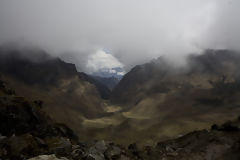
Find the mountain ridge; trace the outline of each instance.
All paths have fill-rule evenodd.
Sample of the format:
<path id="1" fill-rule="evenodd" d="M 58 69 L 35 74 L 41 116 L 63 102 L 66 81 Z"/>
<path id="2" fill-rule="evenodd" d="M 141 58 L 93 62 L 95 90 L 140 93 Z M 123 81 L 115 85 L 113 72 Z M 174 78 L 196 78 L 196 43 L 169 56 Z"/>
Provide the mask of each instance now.
<path id="1" fill-rule="evenodd" d="M 239 55 L 232 51 L 225 51 L 209 50 L 201 55 L 194 55 L 189 57 L 191 64 L 187 67 L 178 68 L 174 67 L 163 58 L 158 59 L 142 65 L 138 65 L 125 75 L 115 89 L 111 92 L 107 92 L 111 99 L 104 99 L 97 88 L 96 83 L 101 86 L 94 78 L 83 73 L 80 76 L 74 65 L 68 64 L 62 61 L 51 59 L 46 61 L 59 63 L 64 65 L 55 64 L 56 74 L 48 71 L 47 67 L 43 68 L 39 67 L 44 65 L 45 61 L 35 63 L 31 62 L 35 66 L 31 67 L 24 62 L 22 66 L 27 66 L 29 67 L 13 66 L 22 73 L 19 75 L 35 80 L 34 83 L 26 83 L 24 79 L 20 80 L 14 77 L 15 72 L 10 72 L 14 75 L 12 76 L 7 72 L 1 72 L 3 79 L 13 88 L 19 93 L 30 100 L 42 99 L 46 106 L 44 109 L 55 121 L 67 124 L 81 138 L 86 141 L 90 139 L 103 139 L 113 141 L 122 144 L 127 144 L 136 142 L 140 145 L 149 144 L 154 144 L 155 141 L 165 140 L 175 138 L 181 134 L 185 134 L 194 130 L 200 130 L 208 128 L 214 123 L 219 124 L 236 117 L 236 113 L 240 112 L 238 99 L 240 86 L 238 80 L 239 75 L 237 71 Z M 38 82 L 42 79 L 46 79 L 43 84 Z M 30 77 L 36 73 L 37 77 Z M 58 65 L 64 69 L 59 69 Z M 8 65 L 14 65 L 9 62 Z M 33 70 L 36 66 L 37 70 Z M 70 69 L 69 73 L 65 74 Z M 20 70 L 23 68 L 24 72 Z"/>

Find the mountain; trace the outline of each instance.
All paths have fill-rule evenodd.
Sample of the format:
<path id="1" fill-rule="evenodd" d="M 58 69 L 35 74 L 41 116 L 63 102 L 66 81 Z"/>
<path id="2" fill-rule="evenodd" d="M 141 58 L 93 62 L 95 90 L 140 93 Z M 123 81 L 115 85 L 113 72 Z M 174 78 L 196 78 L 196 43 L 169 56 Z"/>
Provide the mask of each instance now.
<path id="1" fill-rule="evenodd" d="M 71 153 L 71 145 L 78 144 L 78 137 L 74 134 L 72 130 L 65 125 L 54 122 L 42 109 L 42 101 L 36 100 L 31 102 L 27 100 L 22 96 L 16 95 L 15 91 L 9 88 L 4 81 L 0 80 L 0 134 L 0 158 L 3 159 L 18 160 L 30 158 L 38 155 L 45 154 L 55 154 L 63 156 Z"/>
<path id="2" fill-rule="evenodd" d="M 127 147 L 126 147 L 103 140 L 99 141 L 90 141 L 86 143 L 82 143 L 72 130 L 65 125 L 54 122 L 43 110 L 44 106 L 43 102 L 38 100 L 32 101 L 28 101 L 23 97 L 16 94 L 14 90 L 8 87 L 4 81 L 0 80 L 0 149 L 0 159 L 19 160 L 27 159 L 32 160 L 40 160 L 38 159 L 51 160 L 85 159 L 102 160 L 106 159 L 113 160 L 134 160 L 177 159 L 202 160 L 206 159 L 221 160 L 238 160 L 240 157 L 239 151 L 240 129 L 240 122 L 239 118 L 233 121 L 229 121 L 221 125 L 212 125 L 211 130 L 207 130 L 195 131 L 175 139 L 159 142 L 154 146 L 145 146 L 144 148 L 140 148 L 135 144 L 131 144 Z"/>
<path id="3" fill-rule="evenodd" d="M 239 110 L 240 81 L 238 67 L 239 69 L 240 54 L 234 51 L 224 50 L 207 50 L 199 55 L 190 55 L 187 60 L 187 65 L 180 67 L 176 67 L 162 57 L 145 64 L 136 66 L 124 76 L 112 92 L 111 98 L 111 104 L 115 106 L 121 106 L 120 114 L 124 117 L 115 127 L 110 128 L 116 132 L 112 132 L 112 136 L 119 137 L 125 135 L 133 142 L 135 141 L 140 143 L 139 140 L 152 143 L 158 139 L 162 140 L 176 137 L 194 130 L 199 130 L 210 127 L 213 122 L 218 124 L 236 117 Z"/>
<path id="4" fill-rule="evenodd" d="M 94 76 L 99 77 L 103 77 L 107 78 L 114 77 L 120 80 L 123 76 L 125 74 L 125 70 L 124 72 L 123 68 L 119 67 L 114 67 L 116 68 L 103 68 L 97 71 L 92 73 L 91 75 Z"/>
<path id="5" fill-rule="evenodd" d="M 132 159 L 134 155 L 122 146 L 109 142 L 92 140 L 86 143 L 80 142 L 78 137 L 74 133 L 73 131 L 64 124 L 57 123 L 50 118 L 43 110 L 44 106 L 43 102 L 38 100 L 28 101 L 26 98 L 16 94 L 15 91 L 7 86 L 6 82 L 0 79 L 0 151 L 0 159 L 19 160 L 42 160 L 66 160 L 70 159 L 73 160 L 85 159 L 102 160 L 107 159 L 111 160 L 116 159 Z"/>
<path id="6" fill-rule="evenodd" d="M 58 58 L 51 57 L 44 51 L 33 49 L 29 50 L 1 49 L 0 60 L 0 74 L 9 87 L 14 88 L 17 94 L 26 97 L 28 101 L 42 100 L 44 105 L 43 110 L 53 119 L 57 122 L 66 124 L 80 137 L 82 141 L 88 141 L 94 139 L 98 140 L 103 139 L 126 145 L 135 142 L 140 146 L 149 145 L 155 145 L 157 141 L 172 139 L 196 130 L 200 130 L 208 128 L 213 124 L 220 124 L 237 117 L 240 110 L 239 105 L 240 85 L 238 68 L 240 57 L 237 52 L 225 50 L 209 50 L 199 55 L 190 55 L 187 60 L 187 65 L 181 67 L 177 67 L 171 64 L 162 57 L 145 64 L 134 67 L 130 72 L 126 74 L 112 91 L 106 87 L 100 79 L 87 74 L 78 72 L 73 64 L 67 63 Z"/>
<path id="7" fill-rule="evenodd" d="M 31 101 L 36 99 L 40 99 L 44 101 L 44 111 L 48 113 L 51 118 L 61 123 L 65 123 L 78 134 L 87 139 L 89 137 L 84 133 L 85 127 L 80 127 L 84 121 L 93 118 L 98 118 L 107 114 L 104 110 L 104 101 L 101 97 L 103 92 L 109 93 L 108 87 L 103 87 L 101 94 L 97 87 L 88 79 L 81 77 L 77 71 L 74 64 L 67 63 L 58 58 L 52 57 L 47 53 L 38 49 L 30 49 L 0 48 L 0 74 L 3 80 L 6 81 L 10 88 L 14 88 L 17 93 Z"/>
<path id="8" fill-rule="evenodd" d="M 99 80 L 104 79 L 106 78 L 99 77 L 99 79 L 96 78 L 83 72 L 82 72 L 78 73 L 78 74 L 80 78 L 81 79 L 86 81 L 96 86 L 96 87 L 100 94 L 103 99 L 108 99 L 110 97 L 111 91 L 106 84 L 107 84 L 107 81 L 101 81 Z"/>
<path id="9" fill-rule="evenodd" d="M 60 79 L 69 78 L 77 74 L 77 71 L 74 64 L 66 63 L 62 61 L 62 60 L 58 58 L 54 58 L 50 56 L 45 52 L 40 50 L 26 50 L 22 51 L 16 50 L 0 50 L 0 72 L 1 72 L 13 77 L 18 80 L 26 83 L 30 85 L 38 84 L 44 86 L 52 85 L 56 85 L 59 81 Z"/>
<path id="10" fill-rule="evenodd" d="M 119 81 L 120 80 L 114 77 L 107 77 L 93 76 L 93 78 L 103 84 L 109 88 L 107 89 L 113 90 L 116 85 L 117 85 Z"/>
<path id="11" fill-rule="evenodd" d="M 204 54 L 200 55 L 190 55 L 188 58 L 188 66 L 179 67 L 177 68 L 170 64 L 162 58 L 160 58 L 149 63 L 148 63 L 134 67 L 130 72 L 126 74 L 113 91 L 112 97 L 112 101 L 118 103 L 132 103 L 133 105 L 139 103 L 144 96 L 148 96 L 156 94 L 164 94 L 169 93 L 174 90 L 179 91 L 187 90 L 192 89 L 206 89 L 213 88 L 215 83 L 223 81 L 222 84 L 225 85 L 232 83 L 236 84 L 239 80 L 239 74 L 237 70 L 239 66 L 238 62 L 240 58 L 239 54 L 232 51 L 222 50 L 207 50 Z"/>

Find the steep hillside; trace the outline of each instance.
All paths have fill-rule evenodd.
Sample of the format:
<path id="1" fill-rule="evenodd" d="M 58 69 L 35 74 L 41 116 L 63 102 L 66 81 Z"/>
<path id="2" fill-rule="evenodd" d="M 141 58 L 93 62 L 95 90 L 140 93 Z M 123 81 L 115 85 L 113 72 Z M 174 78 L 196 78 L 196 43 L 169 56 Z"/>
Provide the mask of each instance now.
<path id="1" fill-rule="evenodd" d="M 149 63 L 148 63 L 134 67 L 130 72 L 126 74 L 114 90 L 112 96 L 112 101 L 116 103 L 130 103 L 134 104 L 141 101 L 141 97 L 148 96 L 161 93 L 167 93 L 173 90 L 181 90 L 191 88 L 195 89 L 198 88 L 206 89 L 214 87 L 209 81 L 215 82 L 220 81 L 224 77 L 224 84 L 233 81 L 235 82 L 239 80 L 239 74 L 237 70 L 239 66 L 239 62 L 240 58 L 239 54 L 232 51 L 222 50 L 217 51 L 213 50 L 207 50 L 204 54 L 198 55 L 192 55 L 188 57 L 188 66 L 178 67 L 178 68 L 166 61 L 162 57 Z"/>
<path id="2" fill-rule="evenodd" d="M 35 156 L 43 154 L 48 154 L 67 155 L 72 150 L 71 145 L 77 144 L 78 140 L 77 136 L 73 132 L 73 131 L 63 124 L 55 123 L 42 109 L 42 101 L 36 100 L 31 102 L 26 100 L 24 97 L 15 94 L 15 91 L 7 87 L 6 83 L 0 79 L 0 146 L 0 158 L 3 159 L 17 160 L 26 159 Z"/>
<path id="3" fill-rule="evenodd" d="M 106 86 L 109 88 L 107 89 L 113 90 L 118 83 L 119 81 L 120 80 L 114 77 L 105 77 L 93 76 L 94 79 L 100 82 Z"/>
<path id="4" fill-rule="evenodd" d="M 78 74 L 80 78 L 81 79 L 86 81 L 96 86 L 97 89 L 103 99 L 108 99 L 110 97 L 111 91 L 105 84 L 94 77 L 91 76 L 86 74 L 87 73 L 82 72 L 78 73 Z"/>
<path id="5" fill-rule="evenodd" d="M 113 105 L 118 106 L 122 106 L 121 114 L 124 118 L 115 127 L 111 127 L 112 131 L 111 135 L 118 137 L 124 135 L 126 139 L 133 141 L 147 141 L 152 144 L 156 139 L 166 139 L 187 133 L 188 131 L 203 129 L 208 127 L 213 123 L 222 123 L 225 121 L 237 116 L 240 110 L 239 105 L 240 87 L 239 70 L 238 72 L 240 58 L 239 54 L 233 51 L 221 50 L 208 50 L 200 55 L 192 55 L 188 57 L 188 65 L 181 67 L 175 67 L 163 58 L 158 59 L 146 64 L 134 67 L 130 72 L 126 74 L 113 91 L 111 99 Z"/>
<path id="6" fill-rule="evenodd" d="M 44 106 L 43 102 L 39 100 L 29 101 L 26 98 L 16 94 L 14 90 L 8 87 L 5 82 L 0 79 L 0 159 L 15 160 L 43 160 L 80 160 L 84 159 L 101 160 L 107 159 L 111 160 L 122 159 L 134 159 L 134 155 L 129 151 L 123 147 L 110 142 L 105 142 L 104 140 L 98 141 L 94 141 L 90 136 L 90 140 L 86 143 L 81 143 L 78 138 L 70 128 L 63 124 L 57 123 L 50 118 L 43 110 Z"/>
<path id="7" fill-rule="evenodd" d="M 93 84 L 86 79 L 82 79 L 73 64 L 66 63 L 57 58 L 51 57 L 43 51 L 39 50 L 24 50 L 4 49 L 0 49 L 0 73 L 3 79 L 8 83 L 9 87 L 14 88 L 18 94 L 24 96 L 30 100 L 40 99 L 44 101 L 45 108 L 44 109 L 51 117 L 59 122 L 65 122 L 78 133 L 82 135 L 82 130 L 79 126 L 83 120 L 90 118 L 97 118 L 105 115 L 104 108 L 104 104 L 99 92 Z"/>
<path id="8" fill-rule="evenodd" d="M 54 58 L 50 56 L 45 52 L 40 50 L 13 50 L 7 50 L 1 49 L 0 52 L 0 72 L 4 73 L 15 78 L 15 79 L 26 83 L 30 85 L 38 84 L 39 85 L 46 86 L 46 87 L 50 85 L 57 85 L 59 79 L 66 79 L 72 77 L 77 74 L 77 71 L 74 64 L 70 64 L 64 62 L 58 58 Z"/>

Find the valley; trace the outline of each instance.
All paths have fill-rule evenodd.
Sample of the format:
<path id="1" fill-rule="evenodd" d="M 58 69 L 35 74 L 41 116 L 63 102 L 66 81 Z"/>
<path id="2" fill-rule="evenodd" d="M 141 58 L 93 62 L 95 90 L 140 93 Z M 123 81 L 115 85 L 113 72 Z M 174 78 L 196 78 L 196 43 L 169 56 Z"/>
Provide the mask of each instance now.
<path id="1" fill-rule="evenodd" d="M 98 140 L 104 139 L 125 145 L 136 142 L 141 146 L 150 145 L 154 145 L 156 141 L 160 141 L 178 137 L 195 130 L 209 129 L 212 124 L 221 124 L 225 121 L 235 119 L 240 113 L 240 102 L 238 99 L 240 93 L 238 89 L 239 84 L 237 69 L 239 65 L 236 59 L 240 59 L 237 53 L 230 51 L 218 51 L 210 50 L 205 53 L 198 56 L 189 57 L 189 66 L 180 68 L 174 68 L 162 58 L 158 59 L 146 64 L 134 67 L 130 72 L 125 75 L 113 91 L 106 89 L 102 83 L 94 81 L 86 74 L 79 74 L 74 66 L 57 59 L 48 57 L 44 61 L 37 63 L 33 63 L 26 59 L 16 58 L 15 53 L 2 63 L 1 74 L 4 81 L 19 94 L 30 100 L 39 99 L 43 101 L 44 105 L 44 111 L 48 113 L 50 117 L 59 122 L 67 124 L 80 137 L 81 141 Z M 103 98 L 102 95 L 106 95 L 104 89 L 112 95 Z M 13 67 L 8 61 L 13 61 L 13 58 L 15 62 Z M 32 65 L 32 68 L 26 67 L 28 65 Z M 42 57 L 41 51 L 38 56 Z"/>

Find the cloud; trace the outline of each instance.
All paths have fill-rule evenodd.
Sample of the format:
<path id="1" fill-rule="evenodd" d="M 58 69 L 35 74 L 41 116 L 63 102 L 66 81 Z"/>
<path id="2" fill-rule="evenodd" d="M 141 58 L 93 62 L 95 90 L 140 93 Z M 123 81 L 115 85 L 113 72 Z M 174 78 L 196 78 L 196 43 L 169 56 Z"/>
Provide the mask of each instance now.
<path id="1" fill-rule="evenodd" d="M 117 75 L 122 76 L 126 73 L 124 72 L 117 72 Z"/>
<path id="2" fill-rule="evenodd" d="M 79 70 L 88 71 L 87 65 L 91 66 L 92 70 L 98 67 L 93 63 L 101 63 L 98 65 L 104 65 L 100 62 L 88 62 L 90 57 L 94 57 L 96 51 L 106 48 L 110 54 L 124 64 L 126 71 L 135 65 L 143 63 L 163 55 L 167 56 L 174 63 L 181 63 L 185 53 L 198 52 L 206 48 L 215 48 L 240 49 L 238 44 L 240 35 L 239 27 L 240 23 L 237 18 L 240 13 L 240 2 L 236 0 L 128 0 L 61 0 L 0 0 L 0 43 L 11 41 L 15 41 L 34 44 L 57 55 L 60 55 L 67 60 L 77 64 Z"/>
<path id="3" fill-rule="evenodd" d="M 111 69 L 110 68 L 109 73 L 117 73 L 117 71 L 112 69 Z"/>
<path id="4" fill-rule="evenodd" d="M 202 36 L 202 37 L 198 38 L 200 39 L 199 45 L 202 45 L 202 47 L 207 48 L 228 49 L 240 50 L 240 44 L 239 46 L 240 38 L 240 29 L 239 31 L 240 25 L 240 21 L 238 20 L 238 16 L 240 13 L 240 1 L 234 0 L 221 0 L 217 3 L 219 3 L 219 7 L 215 14 L 216 15 L 214 19 L 213 18 L 212 23 Z"/>
<path id="5" fill-rule="evenodd" d="M 99 50 L 95 52 L 97 53 L 91 54 L 89 57 L 88 55 L 86 67 L 88 71 L 89 72 L 91 73 L 100 71 L 101 70 L 108 70 L 108 72 L 112 73 L 116 73 L 116 71 L 111 68 L 122 68 L 123 66 L 123 64 L 118 61 L 115 57 L 110 54 L 108 54 L 104 51 L 103 50 Z"/>

